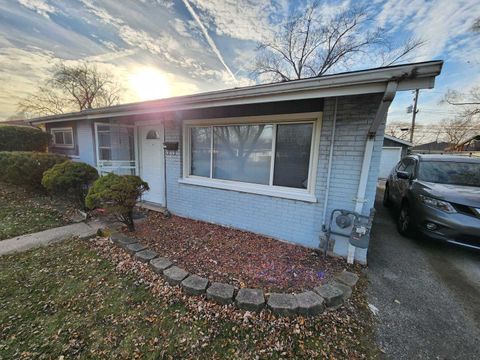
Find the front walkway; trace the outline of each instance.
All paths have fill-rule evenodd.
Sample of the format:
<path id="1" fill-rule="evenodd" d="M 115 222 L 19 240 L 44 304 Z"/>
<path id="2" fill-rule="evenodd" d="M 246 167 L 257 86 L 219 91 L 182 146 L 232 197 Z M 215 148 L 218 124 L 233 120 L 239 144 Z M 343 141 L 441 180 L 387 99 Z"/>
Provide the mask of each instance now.
<path id="1" fill-rule="evenodd" d="M 13 238 L 0 241 L 0 256 L 15 252 L 25 251 L 31 248 L 48 245 L 55 242 L 61 241 L 67 238 L 72 237 L 86 238 L 94 235 L 101 228 L 106 225 L 102 222 L 97 220 L 86 223 L 83 222 L 50 229 L 36 233 L 19 236 Z"/>

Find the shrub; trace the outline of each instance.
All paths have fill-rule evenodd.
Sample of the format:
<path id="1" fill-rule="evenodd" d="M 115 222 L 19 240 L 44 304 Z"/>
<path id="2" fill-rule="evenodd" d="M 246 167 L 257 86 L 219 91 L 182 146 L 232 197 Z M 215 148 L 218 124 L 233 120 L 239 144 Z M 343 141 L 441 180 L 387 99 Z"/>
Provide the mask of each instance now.
<path id="1" fill-rule="evenodd" d="M 56 164 L 63 162 L 68 159 L 64 156 L 56 154 L 33 152 L 0 152 L 0 181 L 17 185 L 39 188 L 41 188 L 41 183 L 44 172 Z"/>
<path id="2" fill-rule="evenodd" d="M 21 126 L 3 125 L 0 124 L 0 151 L 32 151 L 45 152 L 51 140 L 51 135 L 48 133 L 32 127 Z"/>
<path id="3" fill-rule="evenodd" d="M 97 179 L 90 189 L 86 198 L 86 204 L 87 208 L 92 209 L 100 207 L 104 207 L 109 213 L 113 214 L 116 218 L 127 226 L 129 231 L 134 231 L 133 214 L 133 209 L 137 201 L 144 192 L 149 190 L 149 185 L 139 177 L 131 175 L 118 175 L 110 173 Z"/>
<path id="4" fill-rule="evenodd" d="M 55 165 L 44 172 L 41 184 L 50 192 L 57 195 L 61 195 L 73 197 L 83 208 L 85 205 L 85 198 L 90 186 L 98 177 L 98 173 L 95 168 L 85 163 L 69 161 L 69 160 Z"/>

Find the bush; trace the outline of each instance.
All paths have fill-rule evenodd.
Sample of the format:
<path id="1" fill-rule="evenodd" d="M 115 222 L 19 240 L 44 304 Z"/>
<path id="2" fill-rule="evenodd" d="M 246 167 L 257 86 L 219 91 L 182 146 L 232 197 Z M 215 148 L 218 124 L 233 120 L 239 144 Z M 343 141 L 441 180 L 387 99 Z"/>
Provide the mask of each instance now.
<path id="1" fill-rule="evenodd" d="M 129 231 L 134 231 L 133 214 L 133 209 L 137 201 L 144 192 L 149 190 L 149 185 L 139 177 L 131 175 L 118 175 L 110 173 L 96 180 L 90 189 L 86 198 L 86 204 L 87 208 L 92 209 L 103 207 L 110 213 L 127 226 Z"/>
<path id="2" fill-rule="evenodd" d="M 50 134 L 35 128 L 23 126 L 1 125 L 0 123 L 0 151 L 32 151 L 45 152 L 51 140 L 51 136 Z"/>
<path id="3" fill-rule="evenodd" d="M 64 156 L 56 154 L 33 152 L 0 152 L 0 181 L 17 185 L 32 187 L 41 188 L 41 183 L 44 172 L 56 164 L 63 162 L 68 159 Z"/>
<path id="4" fill-rule="evenodd" d="M 85 163 L 69 161 L 69 160 L 55 165 L 44 172 L 41 184 L 50 192 L 57 195 L 61 195 L 73 197 L 83 208 L 85 205 L 85 198 L 90 186 L 98 177 L 98 173 L 95 168 Z"/>

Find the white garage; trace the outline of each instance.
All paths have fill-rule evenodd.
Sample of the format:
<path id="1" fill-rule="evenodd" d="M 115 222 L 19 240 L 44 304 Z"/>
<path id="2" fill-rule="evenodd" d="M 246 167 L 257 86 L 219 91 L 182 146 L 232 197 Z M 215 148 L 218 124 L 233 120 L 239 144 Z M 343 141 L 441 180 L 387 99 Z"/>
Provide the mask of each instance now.
<path id="1" fill-rule="evenodd" d="M 391 171 L 395 166 L 401 158 L 402 158 L 407 154 L 408 148 L 412 146 L 410 142 L 387 135 L 384 135 L 384 142 L 381 155 L 380 167 L 379 174 L 379 178 L 383 179 L 387 178 Z"/>

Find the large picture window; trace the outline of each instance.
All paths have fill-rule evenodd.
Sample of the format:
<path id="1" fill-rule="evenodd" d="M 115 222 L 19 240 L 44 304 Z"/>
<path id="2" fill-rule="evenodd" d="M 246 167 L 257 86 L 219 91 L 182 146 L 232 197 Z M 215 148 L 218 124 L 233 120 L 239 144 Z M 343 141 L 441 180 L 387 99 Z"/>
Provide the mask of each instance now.
<path id="1" fill-rule="evenodd" d="M 186 126 L 186 144 L 185 165 L 187 182 L 223 187 L 237 185 L 243 189 L 247 187 L 252 188 L 288 191 L 305 193 L 310 191 L 313 164 L 315 120 L 292 122 L 274 122 L 203 125 L 198 126 L 193 123 Z"/>

